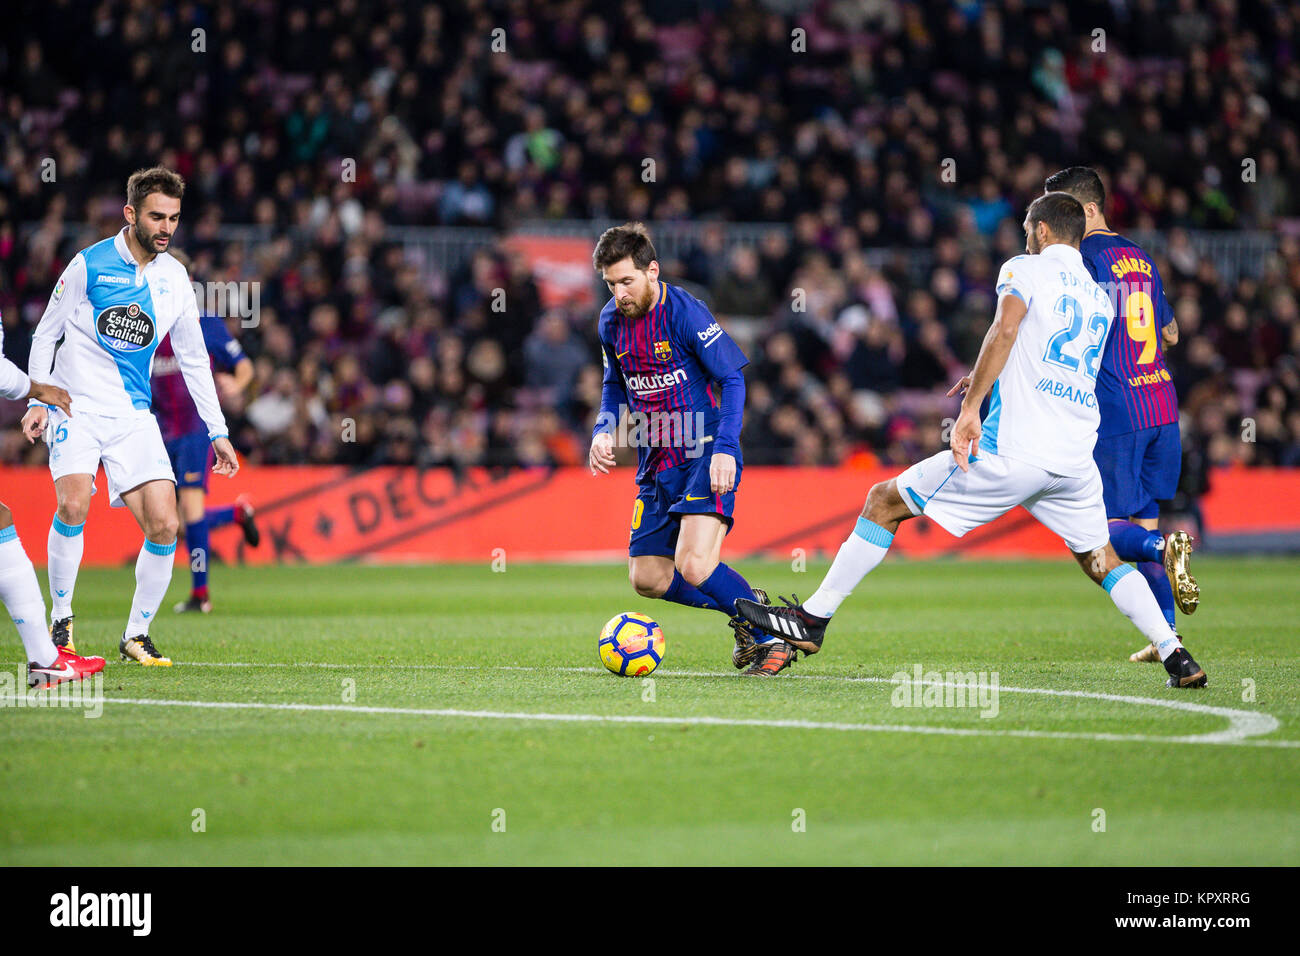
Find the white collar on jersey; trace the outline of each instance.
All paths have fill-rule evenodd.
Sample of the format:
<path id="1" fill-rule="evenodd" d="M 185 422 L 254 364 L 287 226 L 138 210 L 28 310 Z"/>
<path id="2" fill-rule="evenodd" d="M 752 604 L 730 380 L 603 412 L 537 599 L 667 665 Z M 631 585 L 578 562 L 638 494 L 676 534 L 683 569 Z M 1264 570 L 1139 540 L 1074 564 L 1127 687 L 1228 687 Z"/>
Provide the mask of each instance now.
<path id="1" fill-rule="evenodd" d="M 115 248 L 119 253 L 124 262 L 130 265 L 134 268 L 137 264 L 128 246 L 126 237 L 129 226 L 124 226 L 115 237 L 114 242 Z"/>
<path id="2" fill-rule="evenodd" d="M 1050 245 L 1042 249 L 1039 254 L 1047 257 L 1080 262 L 1082 261 L 1081 253 L 1079 249 L 1064 243 L 1058 242 Z"/>

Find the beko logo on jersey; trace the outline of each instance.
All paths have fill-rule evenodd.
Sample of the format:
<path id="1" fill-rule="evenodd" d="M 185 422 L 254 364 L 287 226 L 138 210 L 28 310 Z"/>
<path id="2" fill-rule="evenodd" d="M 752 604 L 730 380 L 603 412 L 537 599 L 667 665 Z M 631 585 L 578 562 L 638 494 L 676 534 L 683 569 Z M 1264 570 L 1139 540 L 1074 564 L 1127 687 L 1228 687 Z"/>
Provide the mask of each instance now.
<path id="1" fill-rule="evenodd" d="M 704 330 L 696 333 L 698 338 L 703 342 L 711 344 L 711 340 L 720 336 L 723 331 L 719 323 L 714 322 Z"/>
<path id="2" fill-rule="evenodd" d="M 105 345 L 115 350 L 128 352 L 137 351 L 153 343 L 155 336 L 155 326 L 152 317 L 142 310 L 137 302 L 126 306 L 118 305 L 109 307 L 101 312 L 96 321 L 97 332 Z"/>
<path id="3" fill-rule="evenodd" d="M 686 370 L 680 368 L 668 374 L 663 373 L 634 375 L 627 378 L 627 387 L 639 393 L 645 393 L 664 389 L 686 381 L 688 376 Z"/>

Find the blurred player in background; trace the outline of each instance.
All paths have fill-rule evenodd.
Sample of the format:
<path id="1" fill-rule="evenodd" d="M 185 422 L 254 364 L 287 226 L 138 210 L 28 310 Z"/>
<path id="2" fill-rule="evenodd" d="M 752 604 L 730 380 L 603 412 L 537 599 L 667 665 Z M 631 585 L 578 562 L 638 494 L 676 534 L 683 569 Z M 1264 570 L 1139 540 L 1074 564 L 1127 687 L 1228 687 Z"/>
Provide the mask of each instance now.
<path id="1" fill-rule="evenodd" d="M 742 598 L 736 608 L 752 624 L 783 635 L 805 653 L 818 652 L 832 616 L 864 576 L 884 560 L 900 523 L 923 514 L 958 538 L 1020 505 L 1062 538 L 1083 569 L 1155 647 L 1169 674 L 1169 687 L 1204 687 L 1207 677 L 1172 632 L 1149 588 L 1111 546 L 1100 475 L 1092 456 L 1099 419 L 1095 390 L 1101 354 L 1113 323 L 1109 298 L 1088 273 L 1078 248 L 1086 226 L 1082 206 L 1070 195 L 1053 191 L 1033 201 L 1024 222 L 1028 255 L 1011 258 L 1001 267 L 997 282 L 997 311 L 973 369 L 948 393 L 965 392 L 950 441 L 951 449 L 913 465 L 896 478 L 872 486 L 853 534 L 845 541 L 817 592 L 801 605 L 796 597 L 780 609 Z M 985 396 L 991 397 L 988 412 L 981 423 L 978 410 Z"/>
<path id="2" fill-rule="evenodd" d="M 19 632 L 27 657 L 27 680 L 30 687 L 51 687 L 67 681 L 83 679 L 102 670 L 106 663 L 103 657 L 81 657 L 64 648 L 56 647 L 47 628 L 44 602 L 34 568 L 18 537 L 11 510 L 0 502 L 0 596 Z M 65 390 L 56 386 L 34 382 L 15 365 L 3 357 L 3 324 L 0 320 L 0 398 L 11 400 L 32 400 L 54 406 L 70 417 L 70 397 Z"/>
<path id="3" fill-rule="evenodd" d="M 203 421 L 185 383 L 180 364 L 168 336 L 157 346 L 152 372 L 153 406 L 177 481 L 180 517 L 184 524 L 192 583 L 190 597 L 174 606 L 176 613 L 212 611 L 208 584 L 210 531 L 231 523 L 240 523 L 247 545 L 254 548 L 261 542 L 252 506 L 243 495 L 232 505 L 209 509 L 205 506 L 213 453 Z M 229 399 L 242 393 L 254 377 L 253 365 L 220 317 L 201 314 L 200 325 L 220 398 Z M 188 271 L 192 265 L 187 254 L 173 249 L 170 254 Z"/>
<path id="4" fill-rule="evenodd" d="M 773 675 L 792 663 L 797 653 L 791 645 L 748 626 L 735 612 L 737 598 L 767 599 L 719 559 L 723 540 L 732 526 L 735 497 L 743 467 L 739 442 L 745 398 L 743 369 L 748 360 L 701 301 L 661 280 L 656 252 L 642 223 L 631 223 L 605 231 L 594 250 L 593 261 L 613 296 L 599 315 L 598 330 L 605 370 L 600 414 L 593 433 L 589 464 L 592 474 L 606 474 L 615 463 L 613 433 L 624 410 L 649 416 L 650 432 L 638 446 L 637 485 L 629 547 L 629 577 L 638 595 L 724 612 L 730 619 L 735 635 L 732 663 L 749 675 Z M 676 420 L 676 434 L 667 423 Z M 693 430 L 698 420 L 704 433 Z"/>
<path id="5" fill-rule="evenodd" d="M 59 279 L 33 337 L 29 366 L 68 390 L 79 409 L 75 417 L 33 399 L 21 425 L 30 442 L 45 434 L 58 503 L 49 536 L 47 570 L 51 590 L 54 643 L 74 652 L 72 600 L 84 546 L 83 531 L 99 464 L 104 463 L 111 506 L 128 508 L 146 536 L 136 562 L 136 587 L 126 627 L 118 647 L 123 659 L 149 666 L 170 666 L 172 661 L 157 650 L 148 631 L 172 577 L 178 526 L 175 480 L 157 421 L 151 411 L 150 369 L 155 349 L 169 333 L 189 390 L 203 419 L 216 457 L 215 473 L 233 476 L 239 468 L 217 397 L 189 274 L 167 251 L 179 220 L 184 180 L 172 171 L 159 167 L 134 172 L 127 182 L 126 225 L 120 232 L 77 253 Z"/>
<path id="6" fill-rule="evenodd" d="M 1173 498 L 1179 483 L 1182 453 L 1176 391 L 1164 359 L 1164 349 L 1178 342 L 1178 327 L 1155 263 L 1133 242 L 1110 230 L 1104 216 L 1105 190 L 1096 171 L 1076 165 L 1047 177 L 1045 190 L 1067 192 L 1084 206 L 1087 228 L 1079 249 L 1090 274 L 1111 296 L 1116 324 L 1104 351 L 1096 385 L 1100 422 L 1094 456 L 1101 474 L 1112 545 L 1122 560 L 1134 563 L 1151 588 L 1171 629 L 1177 632 L 1175 606 L 1185 614 L 1194 612 L 1199 602 L 1200 588 L 1188 570 L 1192 538 L 1182 529 L 1164 536 L 1159 533 L 1159 502 Z M 1129 657 L 1134 663 L 1159 660 L 1150 644 Z"/>

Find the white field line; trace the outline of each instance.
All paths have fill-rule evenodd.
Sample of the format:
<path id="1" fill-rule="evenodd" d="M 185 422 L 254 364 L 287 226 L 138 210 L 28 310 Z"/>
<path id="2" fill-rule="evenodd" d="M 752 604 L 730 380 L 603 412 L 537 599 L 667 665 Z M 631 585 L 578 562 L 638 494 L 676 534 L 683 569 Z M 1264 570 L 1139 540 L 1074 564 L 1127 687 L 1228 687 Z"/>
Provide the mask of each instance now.
<path id="1" fill-rule="evenodd" d="M 1071 690 L 998 686 L 998 692 L 1081 698 L 1164 708 L 1227 718 L 1229 725 L 1225 730 L 1182 736 L 962 728 L 927 726 L 699 716 L 667 717 L 631 715 L 567 714 L 322 704 L 198 701 L 150 699 L 105 698 L 105 702 L 145 706 L 165 706 L 222 709 L 287 710 L 535 721 L 759 727 L 940 735 L 1194 744 L 1222 744 L 1285 748 L 1300 748 L 1300 740 L 1251 740 L 1280 728 L 1278 719 L 1266 713 L 1205 705 L 1188 701 L 1138 697 Z M 364 668 L 511 671 L 586 673 L 603 673 L 603 669 L 591 667 L 546 668 L 521 666 L 338 664 L 323 662 L 270 663 L 232 662 L 194 662 L 178 666 L 201 667 L 290 667 L 332 669 Z M 788 675 L 794 679 L 887 684 L 902 683 L 891 678 L 826 675 Z M 675 671 L 661 676 L 704 677 L 736 677 L 732 672 Z M 968 689 L 969 685 L 946 682 L 909 681 L 905 682 Z"/>

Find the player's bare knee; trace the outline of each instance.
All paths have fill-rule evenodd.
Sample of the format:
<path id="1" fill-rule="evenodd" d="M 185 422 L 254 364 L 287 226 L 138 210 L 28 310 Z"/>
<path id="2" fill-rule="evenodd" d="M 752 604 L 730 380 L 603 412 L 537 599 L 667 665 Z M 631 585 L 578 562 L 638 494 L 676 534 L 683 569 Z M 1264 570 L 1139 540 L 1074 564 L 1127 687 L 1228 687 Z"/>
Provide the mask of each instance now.
<path id="1" fill-rule="evenodd" d="M 657 599 L 662 597 L 666 592 L 666 588 L 662 587 L 659 581 L 651 583 L 634 579 L 632 583 L 635 591 L 639 596 L 651 599 Z"/>
<path id="2" fill-rule="evenodd" d="M 1108 573 L 1121 563 L 1112 546 L 1108 543 L 1100 547 L 1087 552 L 1075 552 L 1074 555 L 1084 572 L 1098 585 L 1102 585 Z"/>
<path id="3" fill-rule="evenodd" d="M 892 480 L 874 484 L 869 491 L 862 512 L 862 516 L 873 522 L 882 526 L 899 519 L 897 512 L 898 496 L 891 493 L 892 484 Z"/>
<path id="4" fill-rule="evenodd" d="M 76 494 L 70 494 L 60 498 L 57 509 L 57 515 L 64 524 L 75 526 L 83 524 L 86 520 L 89 508 L 89 499 Z"/>
<path id="5" fill-rule="evenodd" d="M 146 518 L 144 530 L 146 538 L 156 544 L 170 544 L 176 541 L 179 528 L 179 521 L 176 515 L 173 513 L 168 515 L 153 516 Z"/>
<path id="6" fill-rule="evenodd" d="M 643 597 L 656 599 L 662 597 L 671 584 L 671 577 L 666 578 L 658 567 L 648 567 L 632 562 L 629 567 L 629 580 L 637 594 Z"/>
<path id="7" fill-rule="evenodd" d="M 716 562 L 704 555 L 688 554 L 678 560 L 677 569 L 685 580 L 696 588 L 705 581 L 716 567 Z"/>

